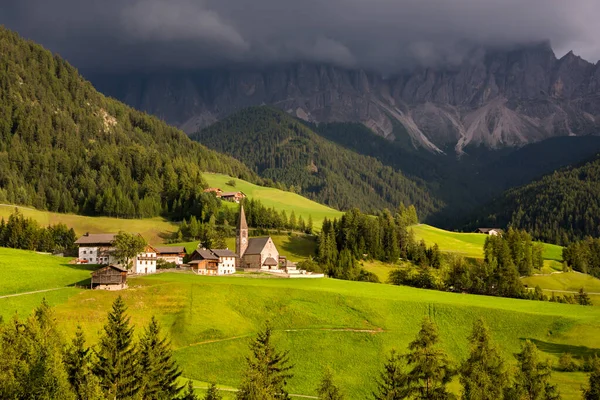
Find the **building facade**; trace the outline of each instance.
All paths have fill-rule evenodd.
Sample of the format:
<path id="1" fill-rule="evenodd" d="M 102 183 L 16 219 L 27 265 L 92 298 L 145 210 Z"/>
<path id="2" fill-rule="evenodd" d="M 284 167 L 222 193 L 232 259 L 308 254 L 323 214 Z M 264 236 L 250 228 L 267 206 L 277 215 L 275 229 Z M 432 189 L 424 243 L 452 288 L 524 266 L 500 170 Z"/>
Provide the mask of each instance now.
<path id="1" fill-rule="evenodd" d="M 184 246 L 168 246 L 164 247 L 155 247 L 157 253 L 157 257 L 159 260 L 163 260 L 168 263 L 173 263 L 178 266 L 182 265 L 187 252 Z"/>
<path id="2" fill-rule="evenodd" d="M 156 249 L 149 245 L 147 245 L 143 252 L 137 255 L 133 260 L 131 272 L 137 274 L 151 274 L 156 273 L 157 261 L 157 253 Z"/>
<path id="3" fill-rule="evenodd" d="M 229 249 L 211 249 L 199 248 L 193 252 L 190 258 L 189 264 L 194 272 L 200 275 L 227 275 L 234 274 L 236 269 L 237 259 L 237 255 Z"/>
<path id="4" fill-rule="evenodd" d="M 241 269 L 266 270 L 279 270 L 279 252 L 271 237 L 248 238 L 248 227 L 243 206 L 242 204 L 240 211 L 236 232 L 236 252 L 239 257 L 237 267 Z"/>
<path id="5" fill-rule="evenodd" d="M 114 255 L 114 249 L 113 244 L 116 234 L 91 234 L 87 233 L 74 242 L 79 246 L 78 255 L 78 263 L 88 264 L 98 264 L 102 265 L 115 264 L 117 261 Z"/>

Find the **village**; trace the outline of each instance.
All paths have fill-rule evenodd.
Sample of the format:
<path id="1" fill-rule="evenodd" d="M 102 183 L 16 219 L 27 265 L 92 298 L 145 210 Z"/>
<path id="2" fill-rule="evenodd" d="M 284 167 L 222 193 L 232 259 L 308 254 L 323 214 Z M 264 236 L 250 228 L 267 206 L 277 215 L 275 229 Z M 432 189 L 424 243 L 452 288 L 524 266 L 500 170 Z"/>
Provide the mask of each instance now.
<path id="1" fill-rule="evenodd" d="M 232 275 L 238 272 L 256 273 L 260 272 L 283 278 L 322 278 L 325 274 L 317 274 L 297 269 L 296 263 L 290 261 L 280 253 L 270 236 L 250 238 L 248 226 L 243 206 L 241 206 L 236 231 L 236 245 L 235 252 L 229 249 L 208 249 L 200 246 L 189 255 L 184 246 L 154 246 L 149 244 L 128 263 L 130 268 L 116 257 L 114 245 L 116 234 L 110 233 L 91 234 L 87 233 L 74 242 L 78 247 L 77 264 L 96 264 L 102 266 L 92 273 L 91 289 L 118 290 L 127 288 L 127 275 L 145 275 L 157 273 L 161 263 L 168 263 L 183 271 L 190 271 L 197 275 L 216 276 Z M 240 197 L 233 195 L 229 201 L 239 202 Z"/>

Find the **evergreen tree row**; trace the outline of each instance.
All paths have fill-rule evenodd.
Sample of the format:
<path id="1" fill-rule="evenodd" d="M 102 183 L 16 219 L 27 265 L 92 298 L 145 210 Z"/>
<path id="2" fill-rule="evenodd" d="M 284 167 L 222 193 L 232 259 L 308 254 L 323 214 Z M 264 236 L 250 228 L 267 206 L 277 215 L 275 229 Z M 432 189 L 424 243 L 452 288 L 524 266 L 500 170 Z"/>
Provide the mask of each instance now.
<path id="1" fill-rule="evenodd" d="M 600 239 L 594 239 L 589 237 L 584 240 L 570 244 L 570 245 L 563 249 L 563 259 L 569 267 L 576 271 L 589 274 L 598 278 L 600 278 Z"/>
<path id="2" fill-rule="evenodd" d="M 47 227 L 41 227 L 33 218 L 25 218 L 16 208 L 6 222 L 3 217 L 0 220 L 0 247 L 6 247 L 27 250 L 34 250 L 43 252 L 64 253 L 74 254 L 76 247 L 74 243 L 77 239 L 76 235 L 73 229 L 68 227 L 64 224 L 51 225 Z"/>
<path id="3" fill-rule="evenodd" d="M 206 199 L 202 190 L 207 186 L 202 176 L 203 171 L 221 172 L 249 180 L 259 181 L 257 177 L 240 162 L 211 150 L 190 140 L 184 133 L 167 125 L 159 119 L 134 110 L 115 100 L 103 96 L 78 74 L 76 69 L 40 46 L 25 40 L 4 27 L 0 27 L 0 100 L 0 203 L 29 205 L 38 209 L 90 215 L 104 215 L 131 218 L 167 215 L 179 220 L 191 213 L 200 214 Z"/>
<path id="4" fill-rule="evenodd" d="M 593 160 L 577 167 L 570 167 L 557 171 L 527 185 L 509 190 L 496 200 L 480 211 L 481 217 L 468 226 L 511 226 L 528 231 L 537 239 L 542 241 L 566 246 L 574 241 L 581 240 L 588 236 L 600 237 L 600 156 Z"/>

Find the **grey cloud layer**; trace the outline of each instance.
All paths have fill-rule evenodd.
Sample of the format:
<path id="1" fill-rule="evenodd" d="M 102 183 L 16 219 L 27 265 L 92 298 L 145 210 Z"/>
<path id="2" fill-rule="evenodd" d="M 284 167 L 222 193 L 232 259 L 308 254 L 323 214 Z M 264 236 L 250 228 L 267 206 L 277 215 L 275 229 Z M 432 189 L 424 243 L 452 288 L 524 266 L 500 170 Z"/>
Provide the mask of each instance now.
<path id="1" fill-rule="evenodd" d="M 558 54 L 571 50 L 594 63 L 600 56 L 600 28 L 595 20 L 600 14 L 600 3 L 596 0 L 416 0 L 122 0 L 3 0 L 0 5 L 0 22 L 64 55 L 75 64 L 86 68 L 193 67 L 238 62 L 263 63 L 300 60 L 330 62 L 345 66 L 357 66 L 389 71 L 416 63 L 428 65 L 460 62 L 463 56 L 477 46 L 503 46 L 550 40 Z"/>

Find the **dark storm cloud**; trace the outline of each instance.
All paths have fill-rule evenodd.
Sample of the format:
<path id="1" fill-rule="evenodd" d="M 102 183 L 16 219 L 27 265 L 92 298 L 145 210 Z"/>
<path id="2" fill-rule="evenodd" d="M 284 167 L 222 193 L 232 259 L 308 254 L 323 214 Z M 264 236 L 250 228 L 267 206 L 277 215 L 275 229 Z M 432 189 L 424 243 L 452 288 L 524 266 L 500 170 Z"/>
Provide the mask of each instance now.
<path id="1" fill-rule="evenodd" d="M 559 55 L 572 48 L 583 57 L 595 62 L 600 56 L 599 29 L 595 20 L 600 13 L 600 2 L 594 0 L 412 0 L 87 0 L 3 0 L 0 5 L 0 22 L 62 54 L 78 66 L 89 68 L 190 67 L 237 63 L 267 63 L 281 61 L 318 61 L 390 71 L 416 63 L 428 65 L 460 62 L 464 56 L 479 46 L 510 46 L 549 40 Z"/>

